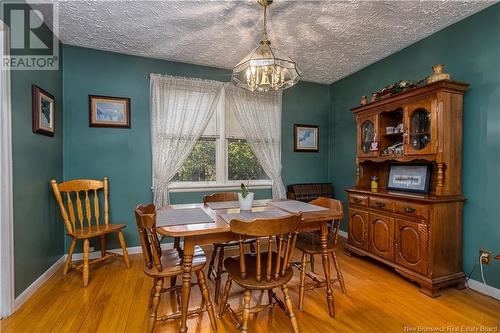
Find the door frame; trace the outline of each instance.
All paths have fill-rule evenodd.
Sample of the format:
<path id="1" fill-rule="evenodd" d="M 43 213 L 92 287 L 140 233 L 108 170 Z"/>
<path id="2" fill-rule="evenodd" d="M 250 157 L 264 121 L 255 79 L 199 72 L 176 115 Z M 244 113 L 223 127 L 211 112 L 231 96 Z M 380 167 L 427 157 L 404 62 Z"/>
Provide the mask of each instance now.
<path id="1" fill-rule="evenodd" d="M 12 138 L 11 107 L 11 92 L 10 69 L 6 69 L 0 68 L 0 173 L 0 318 L 6 317 L 12 314 L 14 307 L 14 259 L 13 236 L 13 194 L 12 161 Z M 0 56 L 6 55 L 9 48 L 9 29 L 0 19 Z"/>

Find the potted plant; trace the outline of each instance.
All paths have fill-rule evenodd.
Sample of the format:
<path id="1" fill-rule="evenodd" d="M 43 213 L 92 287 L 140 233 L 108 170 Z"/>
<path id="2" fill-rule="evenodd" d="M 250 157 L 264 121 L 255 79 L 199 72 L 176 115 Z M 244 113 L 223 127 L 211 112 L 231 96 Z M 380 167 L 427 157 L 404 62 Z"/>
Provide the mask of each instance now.
<path id="1" fill-rule="evenodd" d="M 241 182 L 240 191 L 238 194 L 238 199 L 240 210 L 251 210 L 253 204 L 254 194 L 253 192 L 249 192 L 248 188 L 242 183 Z"/>

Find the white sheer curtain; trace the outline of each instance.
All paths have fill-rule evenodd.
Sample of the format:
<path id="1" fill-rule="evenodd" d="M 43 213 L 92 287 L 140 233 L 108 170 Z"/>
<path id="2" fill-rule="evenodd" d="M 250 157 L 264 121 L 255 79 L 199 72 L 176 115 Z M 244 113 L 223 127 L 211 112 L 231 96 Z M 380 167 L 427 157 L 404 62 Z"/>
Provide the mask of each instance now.
<path id="1" fill-rule="evenodd" d="M 6 317 L 12 313 L 14 309 L 14 281 L 13 248 L 13 219 L 12 176 L 12 159 L 11 136 L 11 101 L 10 78 L 10 71 L 8 67 L 4 68 L 0 67 L 0 318 Z M 0 20 L 0 56 L 4 56 L 8 54 L 9 47 L 8 38 L 8 28 Z"/>
<path id="2" fill-rule="evenodd" d="M 231 84 L 226 84 L 225 89 L 228 101 L 230 102 L 231 108 L 230 112 L 234 112 L 241 126 L 246 139 L 265 172 L 273 180 L 272 191 L 273 198 L 285 198 L 286 194 L 281 175 L 282 171 L 281 156 L 281 128 L 282 106 L 282 96 L 281 92 L 271 92 L 263 94 L 247 91 L 236 87 Z"/>
<path id="3" fill-rule="evenodd" d="M 188 156 L 202 133 L 213 113 L 223 87 L 221 82 L 197 79 L 176 77 L 167 75 L 151 74 L 150 79 L 151 103 L 151 132 L 154 203 L 158 206 L 164 205 L 169 203 L 168 185 Z"/>

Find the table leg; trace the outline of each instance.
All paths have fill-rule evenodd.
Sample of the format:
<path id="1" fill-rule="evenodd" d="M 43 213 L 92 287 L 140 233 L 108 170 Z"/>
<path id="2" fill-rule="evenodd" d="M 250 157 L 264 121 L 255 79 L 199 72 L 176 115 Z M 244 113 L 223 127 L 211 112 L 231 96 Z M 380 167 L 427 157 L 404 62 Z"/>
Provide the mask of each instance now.
<path id="1" fill-rule="evenodd" d="M 321 223 L 320 232 L 321 230 L 320 237 L 321 251 L 323 268 L 325 276 L 327 296 L 326 295 L 329 312 L 330 317 L 335 317 L 335 313 L 334 300 L 333 292 L 331 284 L 330 268 L 330 264 L 329 255 L 327 250 L 328 242 L 328 227 L 326 222 Z"/>
<path id="2" fill-rule="evenodd" d="M 191 287 L 191 283 L 192 263 L 194 251 L 194 245 L 193 240 L 188 237 L 184 237 L 183 262 L 182 288 L 181 295 L 181 321 L 179 331 L 181 333 L 187 332 L 187 325 L 186 325 L 189 302 Z"/>

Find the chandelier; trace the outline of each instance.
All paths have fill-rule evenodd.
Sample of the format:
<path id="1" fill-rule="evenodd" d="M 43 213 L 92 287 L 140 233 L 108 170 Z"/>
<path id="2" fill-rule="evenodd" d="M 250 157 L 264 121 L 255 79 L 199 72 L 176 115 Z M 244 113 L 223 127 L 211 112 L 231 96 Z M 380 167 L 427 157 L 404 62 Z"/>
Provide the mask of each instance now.
<path id="1" fill-rule="evenodd" d="M 236 86 L 246 89 L 250 91 L 267 92 L 271 90 L 277 90 L 289 88 L 298 82 L 300 78 L 300 72 L 296 63 L 283 53 L 271 48 L 267 32 L 267 8 L 274 0 L 257 0 L 259 4 L 263 7 L 263 38 L 259 45 L 244 58 L 233 68 L 232 81 Z"/>

